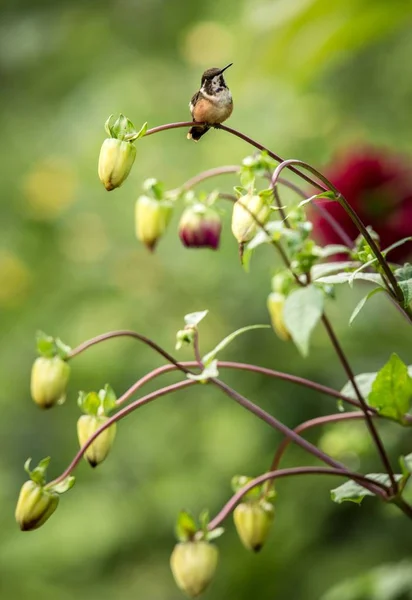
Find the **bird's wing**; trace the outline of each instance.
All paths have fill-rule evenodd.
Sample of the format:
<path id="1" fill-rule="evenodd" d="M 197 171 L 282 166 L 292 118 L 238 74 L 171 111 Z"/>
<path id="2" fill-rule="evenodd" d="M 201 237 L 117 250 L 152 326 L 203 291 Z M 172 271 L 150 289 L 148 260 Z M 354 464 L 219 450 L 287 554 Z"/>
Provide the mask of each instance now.
<path id="1" fill-rule="evenodd" d="M 193 109 L 195 105 L 198 100 L 200 95 L 200 91 L 199 91 L 195 93 L 191 99 L 190 104 L 189 102 L 189 107 L 193 117 Z"/>

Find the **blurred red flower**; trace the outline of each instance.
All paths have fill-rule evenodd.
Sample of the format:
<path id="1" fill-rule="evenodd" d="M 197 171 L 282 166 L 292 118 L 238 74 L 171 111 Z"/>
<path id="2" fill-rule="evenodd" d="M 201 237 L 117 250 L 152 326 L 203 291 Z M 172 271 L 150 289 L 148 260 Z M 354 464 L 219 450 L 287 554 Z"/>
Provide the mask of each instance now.
<path id="1" fill-rule="evenodd" d="M 370 225 L 380 236 L 380 247 L 384 249 L 402 238 L 412 235 L 412 162 L 410 166 L 405 159 L 385 151 L 364 147 L 341 156 L 323 171 L 327 177 L 338 189 L 357 213 L 365 225 Z M 355 240 L 359 233 L 349 217 L 337 202 L 319 200 L 315 202 L 337 221 L 342 229 L 351 240 Z M 313 209 L 311 216 L 313 222 L 315 239 L 326 244 L 342 243 L 342 239 L 324 215 Z M 390 261 L 401 261 L 411 255 L 412 243 L 406 243 L 389 254 Z"/>

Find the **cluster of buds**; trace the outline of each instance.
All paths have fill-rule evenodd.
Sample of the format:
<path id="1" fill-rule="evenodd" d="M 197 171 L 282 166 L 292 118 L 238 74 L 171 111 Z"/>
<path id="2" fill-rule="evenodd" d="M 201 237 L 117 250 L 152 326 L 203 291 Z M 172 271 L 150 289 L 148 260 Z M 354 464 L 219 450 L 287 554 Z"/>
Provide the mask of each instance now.
<path id="1" fill-rule="evenodd" d="M 70 348 L 64 344 L 58 338 L 54 339 L 40 331 L 37 336 L 37 347 L 38 351 L 41 355 L 34 361 L 31 373 L 31 377 L 30 388 L 33 401 L 40 407 L 46 409 L 56 405 L 63 404 L 66 398 L 66 390 L 70 374 L 70 367 L 67 362 L 70 350 Z"/>
<path id="2" fill-rule="evenodd" d="M 61 494 L 65 492 L 74 485 L 75 478 L 71 476 L 55 484 L 46 484 L 46 471 L 50 461 L 49 457 L 44 459 L 30 472 L 30 459 L 25 463 L 24 467 L 30 478 L 23 485 L 20 492 L 15 512 L 15 517 L 19 526 L 22 531 L 28 531 L 36 529 L 40 527 L 47 521 L 57 508 Z"/>
<path id="3" fill-rule="evenodd" d="M 137 199 L 135 207 L 135 223 L 137 239 L 143 243 L 151 251 L 153 251 L 157 243 L 165 232 L 172 216 L 174 203 L 164 192 L 162 184 L 155 179 L 149 179 L 144 182 L 143 188 L 146 193 Z"/>
<path id="4" fill-rule="evenodd" d="M 105 139 L 101 148 L 98 164 L 98 174 L 100 179 L 107 191 L 111 191 L 118 187 L 120 187 L 128 176 L 135 160 L 136 153 L 136 149 L 132 142 L 145 135 L 147 128 L 147 124 L 144 124 L 140 131 L 136 131 L 132 122 L 121 113 L 119 117 L 111 126 L 112 114 L 105 123 L 105 129 L 109 137 Z"/>
<path id="5" fill-rule="evenodd" d="M 87 442 L 109 419 L 108 415 L 116 406 L 116 397 L 111 387 L 107 384 L 104 389 L 97 392 L 80 392 L 78 399 L 78 405 L 85 414 L 78 419 L 77 426 L 77 430 L 80 447 L 83 447 Z M 110 451 L 114 441 L 116 433 L 116 423 L 114 423 L 102 431 L 87 448 L 84 453 L 84 457 L 93 468 L 104 461 Z"/>

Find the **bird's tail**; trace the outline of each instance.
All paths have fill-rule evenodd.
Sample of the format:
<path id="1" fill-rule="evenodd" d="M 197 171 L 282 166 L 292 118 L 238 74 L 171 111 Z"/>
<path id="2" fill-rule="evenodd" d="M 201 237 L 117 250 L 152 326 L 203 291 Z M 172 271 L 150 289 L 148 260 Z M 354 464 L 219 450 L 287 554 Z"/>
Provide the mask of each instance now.
<path id="1" fill-rule="evenodd" d="M 211 127 L 203 125 L 201 126 L 195 126 L 191 127 L 187 135 L 187 139 L 192 139 L 197 142 L 210 128 Z"/>

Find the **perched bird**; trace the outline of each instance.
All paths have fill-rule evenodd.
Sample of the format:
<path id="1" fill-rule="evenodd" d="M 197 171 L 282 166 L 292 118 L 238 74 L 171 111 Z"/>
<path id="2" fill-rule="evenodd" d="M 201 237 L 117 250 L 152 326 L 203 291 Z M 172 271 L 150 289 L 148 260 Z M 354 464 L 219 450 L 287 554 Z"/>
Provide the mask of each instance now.
<path id="1" fill-rule="evenodd" d="M 222 69 L 216 68 L 212 68 L 205 71 L 202 76 L 200 90 L 194 94 L 189 104 L 192 117 L 195 122 L 202 123 L 202 125 L 191 127 L 186 138 L 197 141 L 213 126 L 221 123 L 230 117 L 233 109 L 233 104 L 231 92 L 227 86 L 222 73 L 234 63 L 231 63 Z"/>

